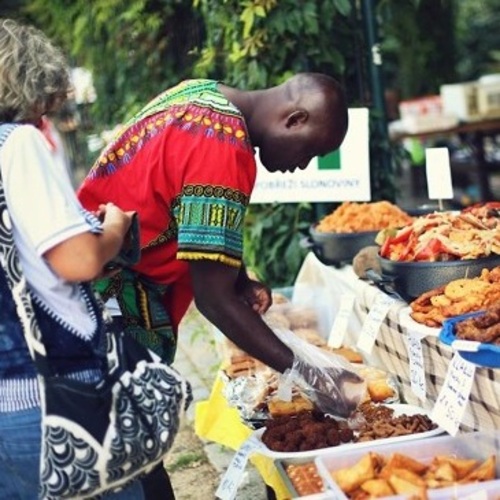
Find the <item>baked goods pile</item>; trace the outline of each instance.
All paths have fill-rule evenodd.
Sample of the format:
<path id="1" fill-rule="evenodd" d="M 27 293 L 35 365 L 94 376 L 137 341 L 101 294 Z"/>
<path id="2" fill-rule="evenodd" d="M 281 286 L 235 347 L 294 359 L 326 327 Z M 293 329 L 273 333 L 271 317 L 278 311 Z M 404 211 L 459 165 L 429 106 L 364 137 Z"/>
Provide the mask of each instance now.
<path id="1" fill-rule="evenodd" d="M 436 455 L 429 463 L 421 461 L 400 453 L 394 453 L 387 457 L 379 453 L 368 452 L 352 466 L 332 471 L 331 475 L 343 492 L 352 500 L 365 500 L 401 494 L 408 498 L 419 500 L 424 500 L 428 498 L 427 494 L 428 490 L 464 484 L 487 481 L 495 479 L 496 460 L 494 454 L 483 461 L 458 457 L 454 455 Z"/>
<path id="2" fill-rule="evenodd" d="M 298 452 L 338 446 L 344 443 L 355 442 L 361 442 L 420 433 L 429 431 L 438 427 L 425 414 L 405 415 L 395 415 L 392 408 L 365 401 L 347 420 L 342 420 L 314 411 L 304 411 L 294 415 L 288 415 L 268 420 L 265 425 L 265 430 L 262 435 L 262 442 L 271 450 L 281 452 Z"/>
<path id="3" fill-rule="evenodd" d="M 483 310 L 500 303 L 500 265 L 490 270 L 484 269 L 478 278 L 466 278 L 454 280 L 445 285 L 426 292 L 410 303 L 411 312 L 410 316 L 416 321 L 431 327 L 440 327 L 445 319 L 452 317 Z"/>
<path id="4" fill-rule="evenodd" d="M 270 450 L 282 452 L 292 452 L 305 451 L 337 446 L 343 443 L 351 442 L 354 438 L 354 433 L 349 427 L 346 421 L 339 420 L 315 411 L 306 411 L 293 415 L 289 415 L 271 419 L 266 422 L 265 430 L 262 436 L 262 441 Z"/>

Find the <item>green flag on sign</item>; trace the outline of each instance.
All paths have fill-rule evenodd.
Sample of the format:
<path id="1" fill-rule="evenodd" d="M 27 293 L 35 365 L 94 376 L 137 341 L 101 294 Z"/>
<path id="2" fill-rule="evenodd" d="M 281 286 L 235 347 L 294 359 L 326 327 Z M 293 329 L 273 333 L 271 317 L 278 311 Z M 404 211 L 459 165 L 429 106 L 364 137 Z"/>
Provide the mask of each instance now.
<path id="1" fill-rule="evenodd" d="M 340 170 L 341 168 L 340 150 L 337 150 L 322 157 L 318 157 L 318 170 Z"/>

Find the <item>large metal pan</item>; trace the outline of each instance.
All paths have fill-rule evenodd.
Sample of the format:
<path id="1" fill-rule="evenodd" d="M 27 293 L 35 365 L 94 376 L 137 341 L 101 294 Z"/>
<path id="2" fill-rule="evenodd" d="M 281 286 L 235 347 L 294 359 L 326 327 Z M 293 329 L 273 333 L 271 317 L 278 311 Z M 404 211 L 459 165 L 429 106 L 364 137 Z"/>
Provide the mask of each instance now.
<path id="1" fill-rule="evenodd" d="M 305 247 L 310 248 L 322 263 L 339 267 L 345 264 L 351 264 L 353 259 L 360 250 L 367 246 L 374 245 L 374 241 L 379 231 L 348 233 L 323 232 L 315 230 L 316 224 L 310 226 L 309 233 L 309 237 L 301 244 Z"/>
<path id="2" fill-rule="evenodd" d="M 381 274 L 371 270 L 366 276 L 387 293 L 399 295 L 403 300 L 410 302 L 425 292 L 444 285 L 456 279 L 478 277 L 483 269 L 491 269 L 500 265 L 500 256 L 485 257 L 469 260 L 428 262 L 394 261 L 380 257 Z"/>

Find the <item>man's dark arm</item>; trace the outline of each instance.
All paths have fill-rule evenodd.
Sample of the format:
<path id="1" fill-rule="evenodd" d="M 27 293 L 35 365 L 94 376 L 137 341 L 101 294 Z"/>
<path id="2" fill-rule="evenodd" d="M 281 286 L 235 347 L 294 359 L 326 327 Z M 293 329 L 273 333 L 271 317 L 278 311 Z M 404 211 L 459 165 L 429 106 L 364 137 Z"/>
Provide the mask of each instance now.
<path id="1" fill-rule="evenodd" d="M 281 342 L 258 314 L 238 296 L 236 287 L 241 270 L 216 262 L 205 260 L 189 262 L 193 286 L 194 296 L 196 305 L 200 312 L 231 340 L 247 353 L 280 372 L 292 367 L 294 356 L 291 350 Z"/>

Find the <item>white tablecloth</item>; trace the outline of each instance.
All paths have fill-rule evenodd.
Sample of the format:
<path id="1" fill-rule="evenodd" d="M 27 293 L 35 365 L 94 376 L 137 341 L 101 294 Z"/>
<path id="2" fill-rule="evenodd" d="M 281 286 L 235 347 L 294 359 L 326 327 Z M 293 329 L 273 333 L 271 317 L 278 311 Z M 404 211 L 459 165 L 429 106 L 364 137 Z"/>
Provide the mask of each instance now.
<path id="1" fill-rule="evenodd" d="M 408 305 L 402 301 L 395 301 L 382 324 L 372 352 L 364 356 L 368 364 L 384 369 L 393 375 L 400 387 L 401 396 L 405 402 L 421 406 L 428 410 L 432 409 L 444 381 L 449 363 L 454 353 L 452 349 L 438 340 L 439 330 L 426 327 L 417 323 L 410 318 Z M 355 348 L 361 330 L 370 309 L 379 294 L 384 294 L 377 287 L 358 278 L 350 265 L 339 269 L 322 264 L 311 252 L 304 261 L 296 280 L 296 289 L 304 285 L 323 290 L 329 305 L 326 321 L 331 324 L 339 310 L 340 300 L 343 294 L 353 293 L 356 297 L 353 311 L 349 319 L 347 332 L 344 343 Z M 477 367 L 468 406 L 465 413 L 460 430 L 464 431 L 479 430 L 491 430 L 500 428 L 500 370 Z M 421 401 L 413 392 L 410 381 L 409 359 L 403 335 L 410 330 L 423 335 L 422 346 L 424 356 L 427 397 L 425 401 Z"/>

